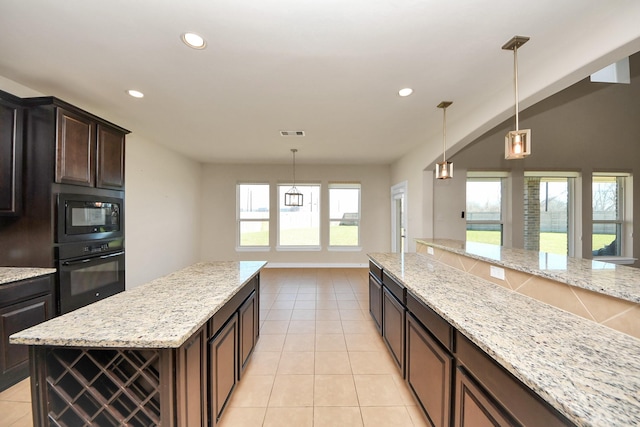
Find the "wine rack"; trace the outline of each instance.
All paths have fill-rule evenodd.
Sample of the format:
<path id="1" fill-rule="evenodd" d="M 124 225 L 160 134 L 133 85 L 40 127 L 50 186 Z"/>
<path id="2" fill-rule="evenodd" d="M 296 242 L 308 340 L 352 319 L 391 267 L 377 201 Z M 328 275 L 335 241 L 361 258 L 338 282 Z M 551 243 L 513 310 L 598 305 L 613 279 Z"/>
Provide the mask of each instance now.
<path id="1" fill-rule="evenodd" d="M 50 426 L 127 426 L 136 427 L 161 425 L 160 396 L 160 378 L 159 374 L 160 350 L 77 349 L 73 348 L 58 348 L 48 350 L 46 355 L 47 373 L 47 391 L 49 403 L 48 417 Z"/>

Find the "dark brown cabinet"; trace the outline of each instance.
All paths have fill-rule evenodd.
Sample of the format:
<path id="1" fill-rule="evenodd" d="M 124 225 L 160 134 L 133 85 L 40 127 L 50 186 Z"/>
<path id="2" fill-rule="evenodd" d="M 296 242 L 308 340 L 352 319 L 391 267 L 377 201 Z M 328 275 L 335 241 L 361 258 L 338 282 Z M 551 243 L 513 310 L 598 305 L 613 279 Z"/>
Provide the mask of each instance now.
<path id="1" fill-rule="evenodd" d="M 450 427 L 452 371 L 454 364 L 453 358 L 428 332 L 413 315 L 407 314 L 406 343 L 406 380 L 415 397 L 434 427 Z"/>
<path id="2" fill-rule="evenodd" d="M 55 182 L 59 183 L 79 185 L 91 187 L 95 186 L 95 122 L 85 116 L 71 112 L 59 107 L 57 111 L 56 125 L 57 129 L 56 142 L 56 155 Z"/>
<path id="3" fill-rule="evenodd" d="M 405 309 L 401 302 L 385 287 L 383 287 L 382 310 L 383 316 L 382 327 L 384 340 L 391 354 L 393 359 L 401 373 L 404 377 L 405 316 Z"/>
<path id="4" fill-rule="evenodd" d="M 382 334 L 382 285 L 379 281 L 374 275 L 370 273 L 369 276 L 369 309 L 371 316 L 378 331 Z"/>
<path id="5" fill-rule="evenodd" d="M 53 279 L 51 274 L 42 277 L 14 282 L 0 286 L 0 391 L 29 376 L 28 359 L 28 346 L 9 344 L 9 336 L 15 333 L 49 319 L 53 316 L 54 311 L 53 296 Z"/>
<path id="6" fill-rule="evenodd" d="M 223 327 L 209 343 L 209 362 L 211 371 L 210 376 L 210 400 L 209 404 L 210 408 L 210 420 L 212 425 L 216 425 L 219 421 L 223 411 L 233 391 L 238 380 L 238 359 L 237 354 L 238 342 L 238 315 L 234 314 L 224 327 Z"/>
<path id="7" fill-rule="evenodd" d="M 510 420 L 501 408 L 493 403 L 490 397 L 469 377 L 464 369 L 458 369 L 456 377 L 456 414 L 455 427 L 511 427 L 517 424 Z"/>
<path id="8" fill-rule="evenodd" d="M 97 149 L 96 172 L 96 187 L 114 189 L 120 189 L 124 188 L 125 178 L 125 166 L 124 162 L 125 156 L 125 133 L 105 125 L 97 124 Z"/>
<path id="9" fill-rule="evenodd" d="M 0 91 L 0 216 L 12 216 L 20 214 L 22 197 L 22 145 L 23 109 L 15 99 L 10 95 Z"/>
<path id="10" fill-rule="evenodd" d="M 246 367 L 255 345 L 257 337 L 256 330 L 257 307 L 256 302 L 256 293 L 254 292 L 240 307 L 238 311 L 239 333 L 239 378 L 241 378 Z"/>
<path id="11" fill-rule="evenodd" d="M 180 425 L 191 426 L 203 426 L 207 417 L 206 409 L 207 405 L 206 399 L 207 381 L 207 350 L 205 328 L 201 329 L 177 350 L 176 364 L 177 412 L 177 417 Z"/>

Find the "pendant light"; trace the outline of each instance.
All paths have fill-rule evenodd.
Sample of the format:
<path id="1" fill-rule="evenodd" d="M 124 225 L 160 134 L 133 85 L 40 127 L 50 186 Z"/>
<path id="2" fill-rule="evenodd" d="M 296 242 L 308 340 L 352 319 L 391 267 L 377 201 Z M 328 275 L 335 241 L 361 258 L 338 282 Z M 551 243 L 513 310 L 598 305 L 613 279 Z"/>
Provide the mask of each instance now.
<path id="1" fill-rule="evenodd" d="M 437 179 L 449 179 L 453 177 L 453 163 L 446 160 L 446 108 L 450 106 L 453 103 L 449 101 L 442 101 L 437 107 L 443 109 L 443 162 L 436 162 L 436 171 L 435 171 Z"/>
<path id="2" fill-rule="evenodd" d="M 284 202 L 285 206 L 299 207 L 303 205 L 303 195 L 298 190 L 295 185 L 295 155 L 298 150 L 296 149 L 291 149 L 293 156 L 293 185 L 285 194 L 285 198 Z"/>
<path id="3" fill-rule="evenodd" d="M 515 131 L 509 131 L 505 137 L 505 159 L 521 159 L 531 154 L 531 129 L 519 129 L 518 84 L 517 50 L 530 39 L 529 37 L 521 36 L 515 36 L 501 47 L 504 50 L 513 50 L 514 54 L 514 76 L 515 98 Z"/>

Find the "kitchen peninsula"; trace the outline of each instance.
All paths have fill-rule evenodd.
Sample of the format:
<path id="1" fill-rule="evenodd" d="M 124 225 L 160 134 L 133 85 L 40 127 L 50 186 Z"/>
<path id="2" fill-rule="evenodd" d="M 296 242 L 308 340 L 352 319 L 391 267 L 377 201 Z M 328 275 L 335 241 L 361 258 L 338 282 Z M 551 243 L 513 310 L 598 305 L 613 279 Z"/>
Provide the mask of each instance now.
<path id="1" fill-rule="evenodd" d="M 56 425 L 142 426 L 147 425 L 207 426 L 216 424 L 235 385 L 240 378 L 258 337 L 259 325 L 259 273 L 266 263 L 261 261 L 200 263 L 17 333 L 10 338 L 12 343 L 30 345 L 34 422 L 35 426 Z"/>
<path id="2" fill-rule="evenodd" d="M 399 369 L 426 415 L 435 426 L 482 426 L 480 418 L 494 425 L 542 425 L 623 426 L 640 424 L 640 339 L 625 334 L 491 282 L 471 270 L 477 262 L 489 261 L 491 254 L 487 253 L 482 260 L 446 260 L 450 252 L 466 256 L 466 247 L 460 243 L 425 240 L 424 244 L 437 250 L 410 254 L 370 254 L 372 316 L 380 315 L 382 334 L 392 355 L 397 357 Z M 620 295 L 627 295 L 634 305 L 633 287 L 638 290 L 640 273 L 624 270 L 623 279 L 614 279 L 624 290 L 613 290 Z M 448 263 L 459 263 L 460 268 L 452 268 Z M 516 263 L 508 267 L 518 270 Z"/>

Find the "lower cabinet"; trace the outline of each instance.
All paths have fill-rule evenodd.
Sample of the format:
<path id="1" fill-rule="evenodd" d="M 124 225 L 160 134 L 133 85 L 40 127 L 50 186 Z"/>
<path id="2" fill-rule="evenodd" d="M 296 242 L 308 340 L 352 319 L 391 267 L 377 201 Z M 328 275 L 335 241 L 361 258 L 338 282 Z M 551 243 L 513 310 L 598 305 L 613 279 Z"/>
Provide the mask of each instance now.
<path id="1" fill-rule="evenodd" d="M 369 309 L 371 316 L 378 331 L 381 333 L 382 331 L 381 327 L 382 323 L 382 284 L 372 275 L 374 274 L 369 274 Z"/>
<path id="2" fill-rule="evenodd" d="M 474 380 L 469 377 L 463 368 L 458 368 L 456 378 L 456 408 L 455 427 L 506 427 L 518 425 L 511 421 L 501 408 L 494 404 L 489 396 L 479 387 L 475 384 Z"/>
<path id="3" fill-rule="evenodd" d="M 383 319 L 382 323 L 383 337 L 391 354 L 393 359 L 401 373 L 404 377 L 405 323 L 405 308 L 386 287 L 383 287 L 383 296 L 382 301 L 383 311 Z"/>
<path id="4" fill-rule="evenodd" d="M 9 344 L 9 336 L 24 329 L 28 328 L 51 318 L 54 314 L 53 291 L 53 276 L 48 275 L 43 277 L 19 281 L 3 285 L 0 290 L 0 391 L 26 378 L 29 374 L 29 357 L 28 346 Z"/>
<path id="5" fill-rule="evenodd" d="M 433 339 L 429 333 L 412 315 L 408 313 L 406 332 L 406 380 L 411 390 L 434 427 L 446 427 L 450 426 L 452 376 L 454 363 L 453 357 L 437 342 Z"/>
<path id="6" fill-rule="evenodd" d="M 205 425 L 206 415 L 206 395 L 207 367 L 206 350 L 207 352 L 206 328 L 203 327 L 184 344 L 177 351 L 176 363 L 177 379 L 176 383 L 177 391 L 177 417 L 179 421 L 179 425 L 194 426 L 200 426 Z"/>
<path id="7" fill-rule="evenodd" d="M 254 348 L 256 343 L 257 335 L 256 329 L 257 325 L 256 319 L 258 315 L 257 309 L 256 293 L 254 292 L 241 306 L 238 311 L 239 349 L 239 378 L 241 378 Z"/>
<path id="8" fill-rule="evenodd" d="M 210 370 L 209 399 L 210 417 L 211 425 L 215 426 L 219 421 L 223 411 L 233 391 L 238 380 L 238 359 L 237 355 L 238 343 L 238 315 L 235 313 L 225 326 L 214 337 L 209 343 L 209 360 Z"/>

